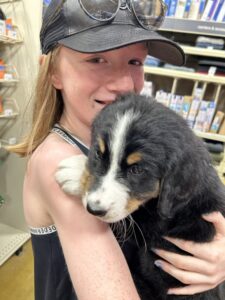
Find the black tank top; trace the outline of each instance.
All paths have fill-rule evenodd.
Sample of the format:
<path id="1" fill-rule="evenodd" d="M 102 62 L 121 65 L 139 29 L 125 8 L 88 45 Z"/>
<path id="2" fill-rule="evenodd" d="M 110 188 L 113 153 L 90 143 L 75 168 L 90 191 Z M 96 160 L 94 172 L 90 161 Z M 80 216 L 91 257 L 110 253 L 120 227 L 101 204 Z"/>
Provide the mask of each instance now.
<path id="1" fill-rule="evenodd" d="M 72 285 L 62 249 L 56 227 L 52 224 L 51 226 L 38 228 L 30 228 L 34 259 L 35 296 L 35 300 L 78 300 L 78 299 Z M 76 146 L 87 156 L 89 149 L 80 141 L 58 125 L 57 123 L 51 131 L 57 134 L 71 145 Z M 132 259 L 132 255 L 135 250 L 134 244 L 128 240 L 120 246 L 128 262 Z"/>
<path id="2" fill-rule="evenodd" d="M 34 259 L 35 296 L 35 300 L 76 300 L 78 299 L 73 288 L 67 268 L 64 256 L 56 228 L 53 224 L 51 226 L 39 228 L 30 228 Z M 57 123 L 52 130 L 70 144 L 77 147 L 86 155 L 88 155 L 88 148 L 80 141 L 58 125 Z"/>

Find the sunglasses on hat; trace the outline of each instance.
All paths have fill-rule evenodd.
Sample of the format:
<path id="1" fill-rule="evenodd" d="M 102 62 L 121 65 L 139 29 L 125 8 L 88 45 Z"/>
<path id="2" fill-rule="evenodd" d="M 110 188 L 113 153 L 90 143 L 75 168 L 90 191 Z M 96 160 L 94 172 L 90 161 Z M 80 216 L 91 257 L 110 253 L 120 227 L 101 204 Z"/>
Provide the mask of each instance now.
<path id="1" fill-rule="evenodd" d="M 152 30 L 156 29 L 160 27 L 164 19 L 166 13 L 167 7 L 165 3 L 161 0 L 78 0 L 81 7 L 88 16 L 93 19 L 102 22 L 108 22 L 114 19 L 120 9 L 129 9 L 130 13 L 132 11 L 138 22 L 144 29 Z"/>

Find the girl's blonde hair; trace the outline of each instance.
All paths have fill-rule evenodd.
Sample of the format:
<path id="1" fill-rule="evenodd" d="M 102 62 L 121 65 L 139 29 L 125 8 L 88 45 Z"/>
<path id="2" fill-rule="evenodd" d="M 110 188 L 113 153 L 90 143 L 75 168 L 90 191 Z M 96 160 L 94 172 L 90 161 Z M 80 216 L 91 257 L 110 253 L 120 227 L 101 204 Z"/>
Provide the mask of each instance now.
<path id="1" fill-rule="evenodd" d="M 54 124 L 58 122 L 62 114 L 63 110 L 63 102 L 60 91 L 57 91 L 52 84 L 51 78 L 55 65 L 56 58 L 59 51 L 60 47 L 56 47 L 50 52 L 46 55 L 45 60 L 40 67 L 35 90 L 34 97 L 34 103 L 32 119 L 31 130 L 21 143 L 13 146 L 7 147 L 8 151 L 18 154 L 23 157 L 30 155 L 39 146 L 49 133 L 52 128 Z"/>

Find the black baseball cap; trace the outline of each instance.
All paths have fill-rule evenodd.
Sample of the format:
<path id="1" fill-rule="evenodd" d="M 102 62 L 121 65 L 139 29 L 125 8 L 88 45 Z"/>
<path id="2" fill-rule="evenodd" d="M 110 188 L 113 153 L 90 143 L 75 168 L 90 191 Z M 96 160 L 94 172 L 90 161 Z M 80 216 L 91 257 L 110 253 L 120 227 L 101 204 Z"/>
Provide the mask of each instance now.
<path id="1" fill-rule="evenodd" d="M 127 9 L 120 9 L 113 20 L 107 22 L 103 22 L 93 19 L 82 9 L 78 0 L 52 0 L 47 9 L 44 15 L 40 36 L 42 50 L 42 54 L 46 54 L 54 48 L 58 44 L 60 44 L 77 51 L 84 53 L 94 53 L 107 51 L 123 47 L 124 46 L 146 41 L 148 49 L 148 54 L 157 58 L 165 62 L 177 65 L 183 65 L 185 62 L 185 56 L 183 51 L 178 44 L 162 36 L 154 30 L 149 30 L 144 28 L 140 25 L 132 12 Z"/>

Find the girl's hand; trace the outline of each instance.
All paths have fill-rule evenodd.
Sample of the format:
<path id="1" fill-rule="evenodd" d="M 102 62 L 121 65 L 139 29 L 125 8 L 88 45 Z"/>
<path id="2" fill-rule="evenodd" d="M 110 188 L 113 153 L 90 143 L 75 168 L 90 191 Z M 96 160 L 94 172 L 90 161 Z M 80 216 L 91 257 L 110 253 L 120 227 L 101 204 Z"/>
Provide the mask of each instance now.
<path id="1" fill-rule="evenodd" d="M 181 295 L 191 295 L 212 289 L 225 280 L 225 219 L 220 212 L 214 212 L 202 217 L 209 222 L 212 222 L 216 230 L 216 234 L 213 240 L 207 243 L 196 243 L 173 238 L 165 238 L 168 240 L 179 248 L 192 254 L 194 256 L 185 256 L 157 249 L 154 252 L 165 260 L 157 260 L 156 265 L 180 281 L 187 285 L 187 286 L 179 288 L 171 288 L 168 292 L 168 294 Z"/>

